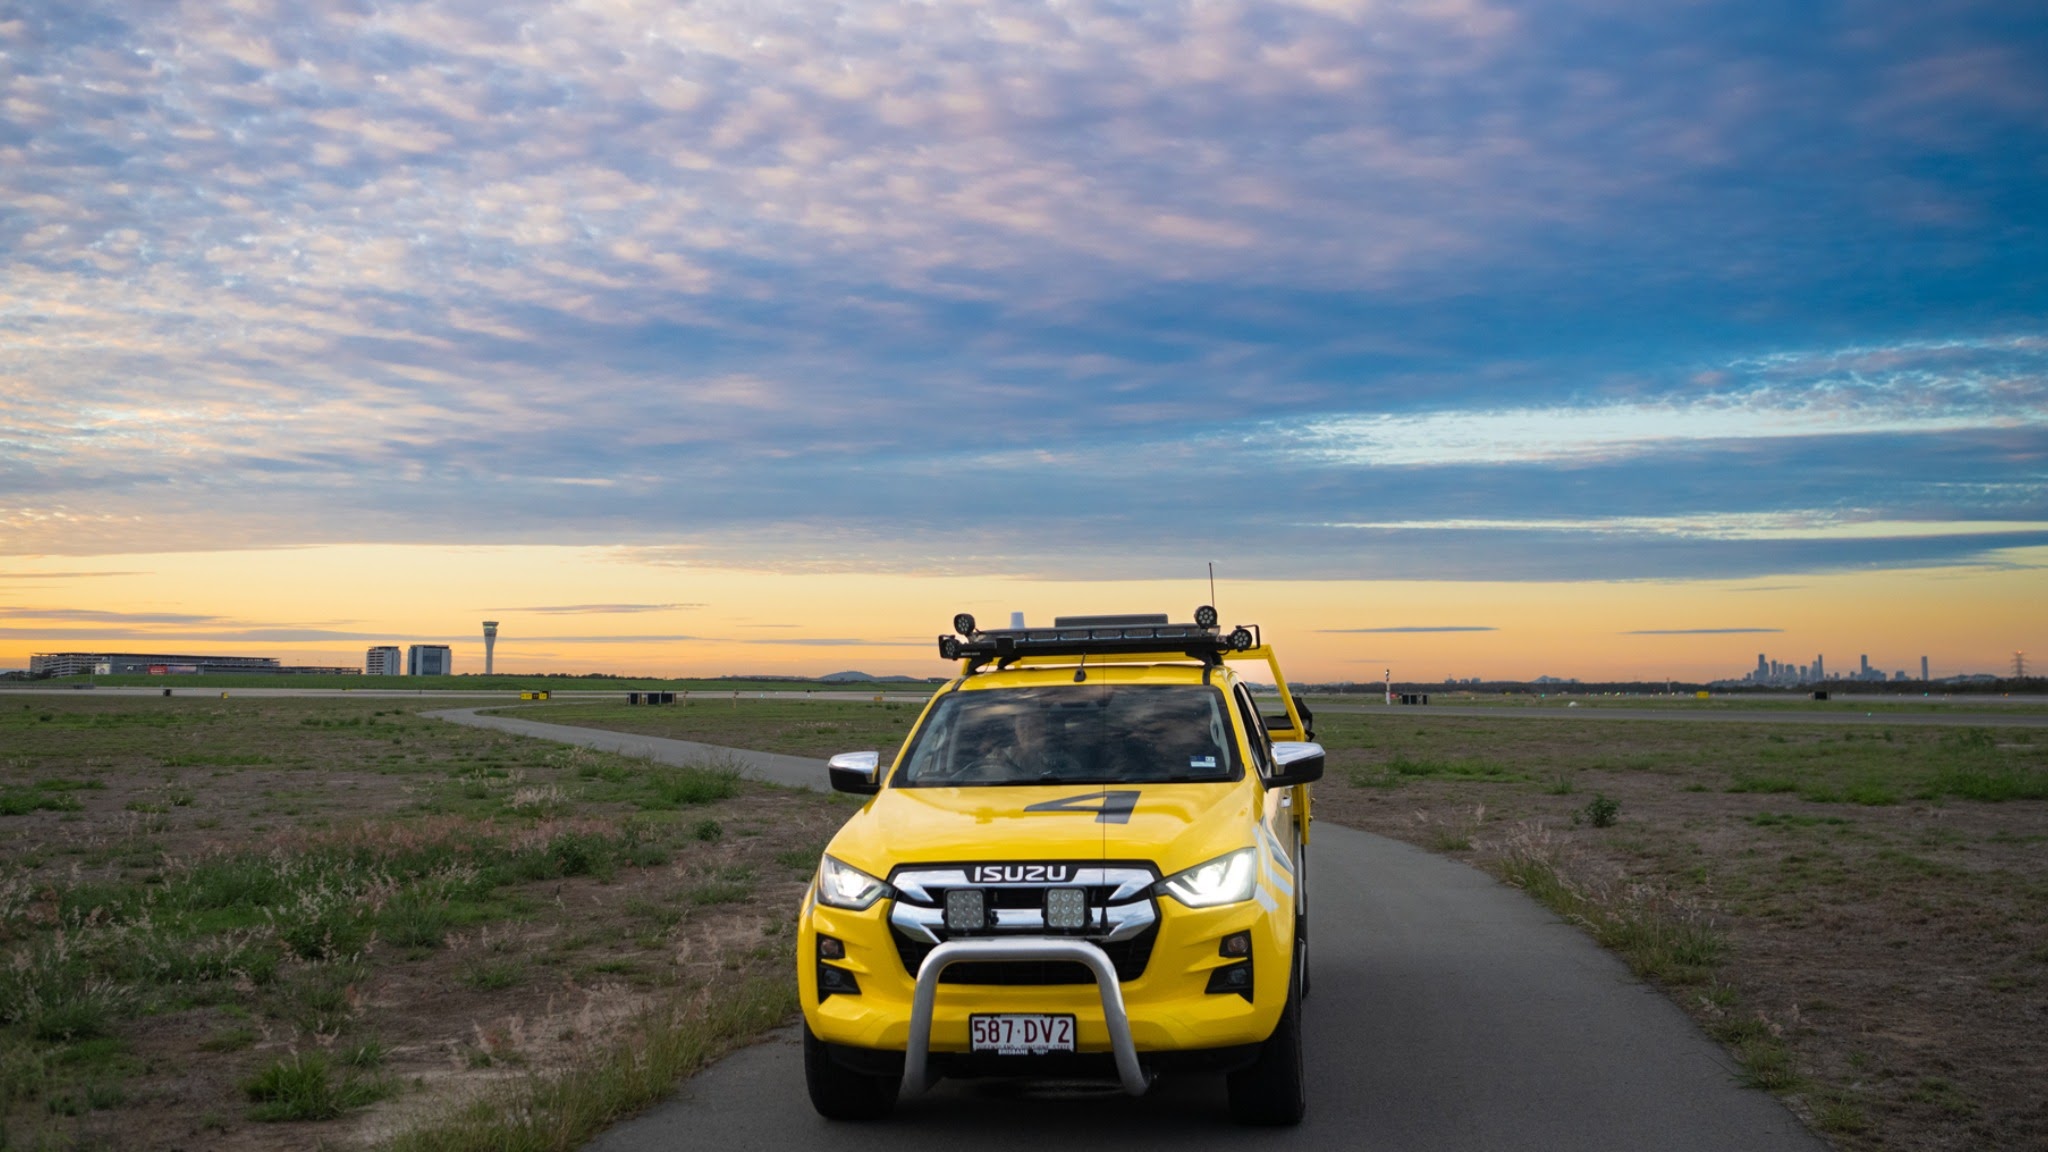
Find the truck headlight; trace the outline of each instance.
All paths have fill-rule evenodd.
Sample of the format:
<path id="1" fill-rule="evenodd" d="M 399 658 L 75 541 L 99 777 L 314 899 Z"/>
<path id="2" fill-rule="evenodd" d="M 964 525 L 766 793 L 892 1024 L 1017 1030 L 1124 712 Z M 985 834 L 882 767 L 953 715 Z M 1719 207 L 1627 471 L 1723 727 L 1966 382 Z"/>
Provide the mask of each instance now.
<path id="1" fill-rule="evenodd" d="M 892 894 L 889 884 L 826 854 L 822 859 L 818 887 L 818 900 L 829 906 L 857 911 L 866 909 L 882 898 Z"/>
<path id="2" fill-rule="evenodd" d="M 1186 906 L 1198 908 L 1216 906 L 1250 899 L 1254 892 L 1257 870 L 1254 848 L 1247 847 L 1179 872 L 1159 882 L 1155 890 L 1173 897 Z"/>

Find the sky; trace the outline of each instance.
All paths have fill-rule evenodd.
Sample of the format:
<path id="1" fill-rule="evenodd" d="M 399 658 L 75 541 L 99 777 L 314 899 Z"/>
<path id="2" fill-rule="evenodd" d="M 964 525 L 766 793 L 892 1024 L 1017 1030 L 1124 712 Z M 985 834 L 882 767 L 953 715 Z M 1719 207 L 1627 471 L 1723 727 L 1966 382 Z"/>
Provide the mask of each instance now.
<path id="1" fill-rule="evenodd" d="M 500 666 L 511 670 L 943 674 L 931 641 L 953 612 L 1191 611 L 1215 562 L 1223 616 L 1261 623 L 1301 678 L 1739 676 L 1761 651 L 1786 661 L 1993 673 L 2048 642 L 2048 11 L 2033 3 L 1206 2 L 908 3 L 127 2 L 0 2 L 0 669 L 39 651 L 171 647 L 356 665 L 367 643 L 447 639 L 476 671 L 478 620 L 501 619 Z"/>

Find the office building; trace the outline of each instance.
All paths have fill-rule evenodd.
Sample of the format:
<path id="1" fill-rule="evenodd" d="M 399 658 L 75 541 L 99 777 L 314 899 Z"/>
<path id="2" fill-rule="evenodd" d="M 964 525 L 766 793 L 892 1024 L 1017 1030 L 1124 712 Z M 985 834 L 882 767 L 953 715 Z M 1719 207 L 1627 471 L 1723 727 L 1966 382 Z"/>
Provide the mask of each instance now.
<path id="1" fill-rule="evenodd" d="M 413 676 L 439 676 L 452 675 L 452 653 L 448 645 L 434 645 L 416 644 L 409 647 L 407 657 L 407 674 Z"/>
<path id="2" fill-rule="evenodd" d="M 370 675 L 395 676 L 402 675 L 404 670 L 400 649 L 396 646 L 377 646 L 367 649 L 365 660 L 365 674 Z"/>

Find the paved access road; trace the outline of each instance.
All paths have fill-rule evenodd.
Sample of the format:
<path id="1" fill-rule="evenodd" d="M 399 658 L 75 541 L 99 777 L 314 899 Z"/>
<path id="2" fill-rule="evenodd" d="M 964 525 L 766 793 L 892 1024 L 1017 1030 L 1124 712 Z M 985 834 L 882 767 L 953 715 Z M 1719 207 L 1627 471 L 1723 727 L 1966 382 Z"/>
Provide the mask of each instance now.
<path id="1" fill-rule="evenodd" d="M 1325 823 L 1317 825 L 1311 850 L 1314 992 L 1305 1014 L 1311 1109 L 1301 1128 L 1279 1131 L 1238 1129 L 1227 1120 L 1220 1079 L 1165 1080 L 1136 1100 L 1096 1086 L 945 1081 L 880 1125 L 832 1124 L 814 1115 L 805 1096 L 797 1032 L 785 1028 L 684 1083 L 672 1099 L 604 1134 L 589 1152 L 829 1148 L 851 1152 L 973 1146 L 978 1152 L 1113 1149 L 1136 1147 L 1424 1150 L 1821 1152 L 1824 1148 L 1775 1098 L 1738 1086 L 1732 1061 L 1661 994 L 1634 981 L 1618 960 L 1529 900 L 1475 870 L 1387 839 Z M 458 712 L 436 714 L 460 722 L 680 762 L 702 756 L 709 746 Z M 821 762 L 736 752 L 765 779 L 818 788 L 826 778 Z"/>

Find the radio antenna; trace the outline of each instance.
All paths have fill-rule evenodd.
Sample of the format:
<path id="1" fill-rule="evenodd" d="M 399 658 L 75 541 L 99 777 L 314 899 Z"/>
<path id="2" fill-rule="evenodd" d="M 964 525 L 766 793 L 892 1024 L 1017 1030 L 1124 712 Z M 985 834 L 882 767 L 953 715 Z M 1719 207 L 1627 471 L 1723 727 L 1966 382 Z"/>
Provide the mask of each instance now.
<path id="1" fill-rule="evenodd" d="M 1210 595 L 1208 602 L 1212 608 L 1216 606 L 1214 574 L 1214 561 L 1209 561 L 1208 566 L 1209 588 Z"/>

